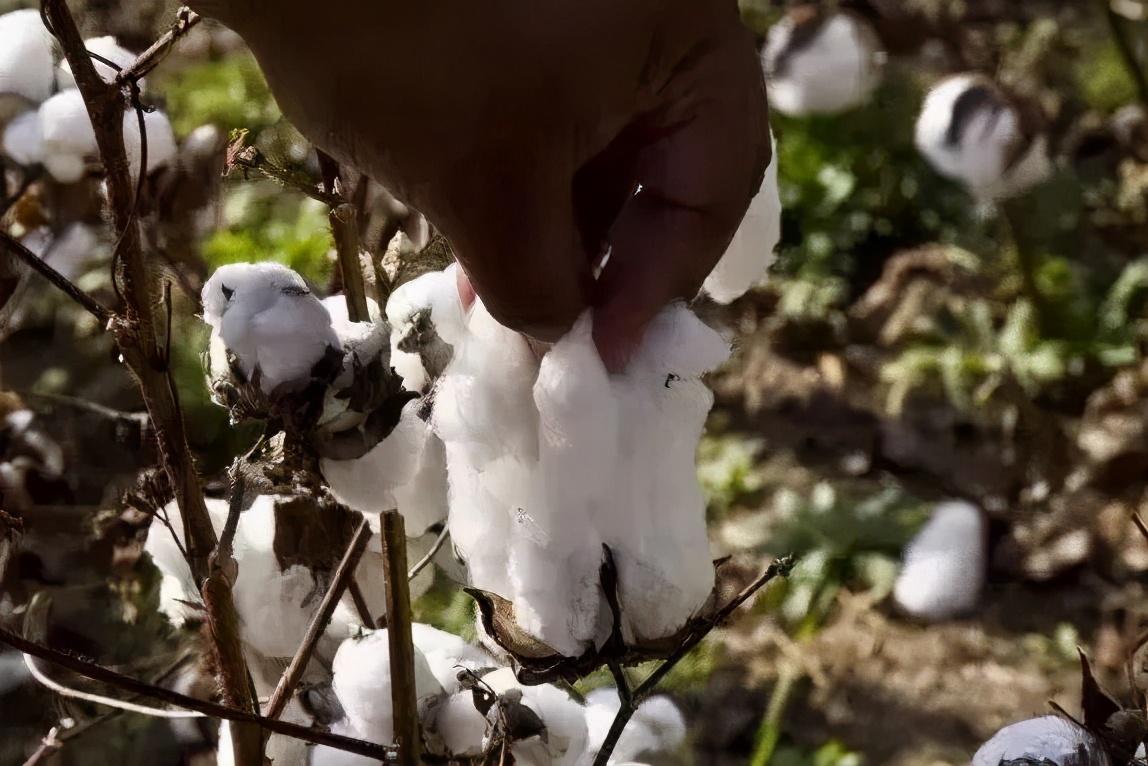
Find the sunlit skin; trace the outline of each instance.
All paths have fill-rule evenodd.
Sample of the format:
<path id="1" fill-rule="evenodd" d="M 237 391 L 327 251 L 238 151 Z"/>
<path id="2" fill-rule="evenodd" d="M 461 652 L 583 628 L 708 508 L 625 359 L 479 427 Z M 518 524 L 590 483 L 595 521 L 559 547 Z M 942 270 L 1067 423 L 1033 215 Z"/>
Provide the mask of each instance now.
<path id="1" fill-rule="evenodd" d="M 595 307 L 595 341 L 610 368 L 620 369 L 652 316 L 671 299 L 692 297 L 728 244 L 771 157 L 765 89 L 751 34 L 741 25 L 735 0 L 487 0 L 483 2 L 356 0 L 254 2 L 250 0 L 195 0 L 193 8 L 234 28 L 253 50 L 285 115 L 319 148 L 374 177 L 420 211 L 450 239 L 472 288 L 500 322 L 542 340 L 555 340 L 589 304 Z M 609 242 L 613 252 L 599 280 L 590 275 Z"/>

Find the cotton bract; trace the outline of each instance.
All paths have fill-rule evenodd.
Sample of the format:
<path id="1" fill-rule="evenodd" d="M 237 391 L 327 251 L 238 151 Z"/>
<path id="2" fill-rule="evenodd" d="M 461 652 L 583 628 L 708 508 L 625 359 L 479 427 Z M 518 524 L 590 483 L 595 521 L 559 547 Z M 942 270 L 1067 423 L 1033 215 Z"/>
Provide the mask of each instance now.
<path id="1" fill-rule="evenodd" d="M 979 509 L 964 501 L 949 501 L 938 505 L 929 520 L 905 548 L 902 570 L 894 585 L 894 598 L 897 604 L 910 615 L 927 620 L 942 620 L 968 612 L 976 606 L 985 580 L 986 560 L 985 542 L 986 530 L 984 519 Z"/>
<path id="2" fill-rule="evenodd" d="M 53 84 L 54 46 L 52 37 L 45 27 L 38 10 L 26 9 L 11 12 L 0 16 L 0 94 L 15 94 L 34 102 L 42 101 L 50 96 Z"/>
<path id="3" fill-rule="evenodd" d="M 703 289 L 713 300 L 723 304 L 730 303 L 766 277 L 766 272 L 774 259 L 774 251 L 780 238 L 781 218 L 781 206 L 778 183 L 778 160 L 776 142 L 771 135 L 772 154 L 759 190 L 751 200 L 745 216 L 722 257 L 704 282 Z"/>
<path id="4" fill-rule="evenodd" d="M 863 19 L 845 12 L 828 13 L 802 8 L 794 10 L 770 28 L 763 54 L 763 64 L 766 74 L 770 107 L 784 114 L 795 116 L 838 113 L 865 103 L 881 80 L 880 44 L 872 28 Z"/>
<path id="5" fill-rule="evenodd" d="M 916 125 L 915 140 L 917 147 L 937 172 L 964 184 L 974 196 L 983 201 L 1000 200 L 1020 194 L 1048 177 L 1052 169 L 1046 137 L 1040 131 L 1035 119 L 991 81 L 978 74 L 959 74 L 943 80 L 928 93 Z"/>

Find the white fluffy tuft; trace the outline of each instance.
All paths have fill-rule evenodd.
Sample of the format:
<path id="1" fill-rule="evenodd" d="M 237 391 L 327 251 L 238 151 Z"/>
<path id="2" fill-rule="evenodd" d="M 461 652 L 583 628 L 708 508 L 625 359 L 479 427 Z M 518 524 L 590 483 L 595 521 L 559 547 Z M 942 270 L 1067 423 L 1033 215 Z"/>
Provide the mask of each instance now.
<path id="1" fill-rule="evenodd" d="M 897 604 L 910 615 L 926 620 L 943 620 L 968 612 L 976 606 L 985 580 L 986 558 L 986 523 L 979 509 L 964 501 L 948 501 L 938 505 L 929 520 L 905 548 L 902 570 L 895 583 L 894 598 Z"/>
<path id="2" fill-rule="evenodd" d="M 54 44 L 51 36 L 45 27 L 38 10 L 26 9 L 11 12 L 0 16 L 0 94 L 16 94 L 34 102 L 41 102 L 51 94 L 53 84 Z"/>

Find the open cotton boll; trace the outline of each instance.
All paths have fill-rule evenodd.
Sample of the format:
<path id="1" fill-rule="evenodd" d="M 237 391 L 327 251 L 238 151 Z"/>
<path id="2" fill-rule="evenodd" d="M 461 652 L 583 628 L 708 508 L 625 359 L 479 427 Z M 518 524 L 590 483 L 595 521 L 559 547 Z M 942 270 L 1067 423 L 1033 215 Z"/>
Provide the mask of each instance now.
<path id="1" fill-rule="evenodd" d="M 807 7 L 796 8 L 770 28 L 762 56 L 766 76 L 770 107 L 790 116 L 839 113 L 865 103 L 881 80 L 880 42 L 870 25 L 861 18 L 846 12 L 827 12 Z"/>
<path id="2" fill-rule="evenodd" d="M 488 727 L 488 720 L 475 708 L 473 694 L 468 690 L 453 693 L 434 710 L 433 728 L 444 749 L 446 754 L 457 757 L 477 756 L 482 754 Z"/>
<path id="3" fill-rule="evenodd" d="M 624 730 L 613 751 L 609 763 L 619 764 L 651 755 L 673 753 L 682 747 L 686 736 L 686 722 L 681 712 L 668 696 L 656 696 L 643 701 Z M 588 744 L 585 752 L 578 762 L 578 766 L 591 766 L 602 746 L 620 708 L 620 702 L 616 688 L 608 687 L 592 691 L 586 698 L 585 713 L 588 731 Z"/>
<path id="4" fill-rule="evenodd" d="M 713 588 L 714 575 L 705 524 L 705 504 L 696 478 L 695 453 L 713 397 L 700 376 L 726 361 L 730 345 L 682 304 L 673 304 L 660 312 L 647 328 L 644 340 L 622 375 L 612 376 L 619 407 L 619 455 L 613 478 L 610 502 L 599 516 L 598 527 L 604 542 L 612 548 L 617 566 L 624 636 L 628 642 L 663 638 L 677 632 L 704 605 Z"/>
<path id="5" fill-rule="evenodd" d="M 310 757 L 309 766 L 378 766 L 379 760 L 322 745 L 313 747 Z M 374 741 L 380 744 L 393 744 L 390 740 L 384 741 L 376 738 L 354 726 L 350 721 L 342 720 L 331 725 L 331 733 L 338 735 L 369 741 Z"/>
<path id="6" fill-rule="evenodd" d="M 526 686 L 518 682 L 511 668 L 503 668 L 483 676 L 483 680 L 497 695 L 504 695 L 511 689 L 519 690 L 522 695 L 521 702 L 535 712 L 546 727 L 545 736 L 536 736 L 516 742 L 511 748 L 517 763 L 527 766 L 574 766 L 585 751 L 587 743 L 587 730 L 583 707 L 566 692 L 550 684 Z"/>
<path id="7" fill-rule="evenodd" d="M 771 134 L 772 156 L 758 191 L 751 200 L 745 216 L 725 252 L 703 284 L 703 290 L 717 303 L 728 304 L 762 281 L 774 259 L 774 252 L 781 235 L 781 206 L 778 182 L 778 158 L 775 141 Z"/>
<path id="8" fill-rule="evenodd" d="M 393 723 L 390 686 L 390 661 L 387 629 L 381 629 L 359 638 L 349 638 L 340 645 L 333 662 L 333 688 L 350 724 L 374 741 L 393 742 Z M 443 689 L 422 653 L 416 648 L 414 652 L 414 664 L 416 695 L 419 699 L 443 693 Z"/>
<path id="9" fill-rule="evenodd" d="M 52 37 L 45 27 L 38 10 L 26 9 L 11 12 L 0 16 L 0 94 L 17 94 L 36 103 L 49 97 L 53 86 L 54 46 Z"/>
<path id="10" fill-rule="evenodd" d="M 902 569 L 896 581 L 893 594 L 896 602 L 904 611 L 915 617 L 928 620 L 942 620 L 968 612 L 976 606 L 985 580 L 986 564 L 986 523 L 979 509 L 965 501 L 948 501 L 937 505 L 930 519 L 906 547 Z"/>
<path id="11" fill-rule="evenodd" d="M 55 179 L 62 183 L 74 183 L 84 176 L 84 158 L 98 154 L 96 140 L 82 96 L 78 90 L 70 89 L 59 92 L 41 104 L 39 111 L 41 127 L 43 163 Z"/>
<path id="12" fill-rule="evenodd" d="M 4 154 L 21 166 L 27 167 L 40 163 L 43 158 L 43 140 L 41 124 L 38 110 L 29 110 L 10 121 L 4 129 L 2 140 L 2 147 Z"/>
<path id="13" fill-rule="evenodd" d="M 1100 742 L 1089 732 L 1070 720 L 1054 715 L 1046 715 L 1011 724 L 1001 729 L 977 751 L 972 760 L 971 766 L 998 766 L 1002 763 L 1027 759 L 1034 763 L 1050 763 L 1059 766 L 1109 766 L 1110 761 Z"/>
<path id="14" fill-rule="evenodd" d="M 184 557 L 180 547 L 183 543 L 183 525 L 177 502 L 172 501 L 161 510 L 171 527 L 170 531 L 157 513 L 151 522 L 144 548 L 162 575 L 160 591 L 160 609 L 174 626 L 180 627 L 188 620 L 203 614 L 193 606 L 202 601 L 188 564 Z M 205 502 L 214 528 L 221 529 L 228 513 L 228 503 L 224 500 L 206 498 Z"/>
<path id="15" fill-rule="evenodd" d="M 468 669 L 474 671 L 495 666 L 495 661 L 486 651 L 467 642 L 457 635 L 440 630 L 430 625 L 419 623 L 412 623 L 412 637 L 414 645 L 423 655 L 439 683 L 449 694 L 457 691 L 459 687 L 457 676 L 460 669 Z"/>
<path id="16" fill-rule="evenodd" d="M 137 55 L 119 45 L 114 36 L 101 36 L 84 40 L 85 48 L 90 52 L 110 61 L 121 69 L 127 68 L 136 61 Z M 76 83 L 69 62 L 65 59 L 60 63 L 57 78 L 59 89 L 76 88 Z M 116 79 L 118 70 L 93 57 L 92 62 L 96 71 L 105 82 L 110 83 Z M 145 88 L 146 80 L 142 78 L 137 82 L 141 90 Z"/>
<path id="17" fill-rule="evenodd" d="M 312 370 L 330 349 L 342 350 L 326 309 L 297 273 L 277 262 L 227 264 L 216 270 L 202 289 L 203 320 L 210 325 L 236 359 L 243 374 L 250 380 L 256 369 L 260 370 L 262 391 L 267 395 L 283 384 L 302 386 L 310 380 Z"/>
<path id="18" fill-rule="evenodd" d="M 1015 196 L 1045 179 L 1052 170 L 1046 138 L 1038 132 L 1037 118 L 1021 108 L 988 78 L 978 74 L 960 74 L 944 79 L 926 95 L 915 129 L 915 142 L 920 152 L 938 173 L 963 183 L 977 199 L 988 201 Z"/>
<path id="19" fill-rule="evenodd" d="M 147 142 L 147 173 L 173 162 L 177 153 L 177 146 L 171 124 L 167 116 L 159 110 L 151 112 L 145 112 L 143 116 Z M 137 178 L 142 159 L 142 143 L 139 126 L 139 119 L 135 109 L 129 109 L 124 112 L 123 123 L 123 133 L 125 149 L 128 158 L 131 176 Z"/>
<path id="20" fill-rule="evenodd" d="M 404 388 L 421 393 L 427 390 L 431 382 L 441 374 L 450 360 L 454 344 L 458 343 L 464 331 L 464 317 L 457 290 L 457 265 L 453 264 L 443 271 L 426 273 L 401 285 L 393 291 L 387 302 L 386 315 L 390 324 L 391 364 L 404 381 Z"/>

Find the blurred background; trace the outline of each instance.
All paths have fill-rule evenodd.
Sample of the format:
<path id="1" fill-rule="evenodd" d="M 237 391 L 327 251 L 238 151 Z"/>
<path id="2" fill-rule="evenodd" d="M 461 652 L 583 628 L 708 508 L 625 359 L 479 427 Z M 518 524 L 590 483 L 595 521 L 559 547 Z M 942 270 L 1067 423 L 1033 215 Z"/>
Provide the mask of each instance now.
<path id="1" fill-rule="evenodd" d="M 1148 116 L 1148 4 L 1142 0 L 866 0 L 810 7 L 742 0 L 743 19 L 760 37 L 771 90 L 783 214 L 782 239 L 768 283 L 729 306 L 700 305 L 704 317 L 737 332 L 734 359 L 712 379 L 718 397 L 698 459 L 715 552 L 752 574 L 769 555 L 798 554 L 798 568 L 745 615 L 704 642 L 666 682 L 691 723 L 690 749 L 678 763 L 823 766 L 963 764 L 1000 725 L 1046 711 L 1049 698 L 1073 712 L 1080 705 L 1078 645 L 1086 650 L 1108 687 L 1126 702 L 1143 679 L 1136 644 L 1148 616 L 1148 543 L 1131 521 L 1148 499 Z M 19 545 L 0 542 L 0 619 L 39 619 L 50 643 L 122 668 L 146 658 L 158 669 L 189 648 L 157 612 L 157 576 L 141 549 L 148 519 L 122 499 L 154 457 L 146 424 L 137 417 L 139 396 L 93 319 L 34 279 L 0 321 L 0 417 L 25 405 L 36 412 L 34 424 L 0 425 L 0 466 L 7 510 L 24 516 Z M 147 98 L 169 114 L 180 149 L 178 171 L 156 181 L 157 253 L 175 284 L 173 351 L 192 441 L 204 470 L 215 475 L 258 434 L 232 427 L 208 398 L 199 357 L 208 332 L 193 316 L 202 280 L 221 263 L 272 258 L 331 288 L 334 259 L 324 205 L 255 175 L 220 176 L 231 130 L 301 178 L 320 176 L 314 152 L 280 115 L 241 40 L 206 21 L 149 78 Z M 46 762 L 71 765 L 211 763 L 211 728 L 117 716 Z M 98 709 L 60 701 L 29 678 L 19 655 L 0 651 L 0 764 L 22 764 L 61 715 L 89 716 Z M 86 34 L 112 34 L 129 50 L 141 51 L 169 26 L 178 6 L 164 2 L 90 0 L 70 3 Z M 18 235 L 46 226 L 58 241 L 73 223 L 100 224 L 90 185 L 43 182 L 0 222 Z M 94 227 L 91 242 L 45 256 L 92 293 L 109 295 L 110 234 Z M 415 605 L 418 618 L 467 634 L 472 625 L 469 599 L 443 582 Z M 939 150 L 921 130 L 926 93 L 959 73 L 973 73 L 963 98 L 934 105 L 948 145 Z M 414 215 L 385 201 L 380 248 Z M 990 167 L 976 179 L 946 169 L 942 149 Z M 913 560 L 943 561 L 959 558 L 934 579 L 911 572 Z M 1011 176 L 1035 153 L 1048 160 L 1030 178 Z M 951 527 L 933 510 L 952 500 L 964 501 Z M 906 546 L 932 519 L 939 527 L 906 557 Z M 35 594 L 51 595 L 51 619 L 34 614 Z M 19 171 L 6 160 L 8 194 L 20 184 Z M 28 5 L 0 0 L 0 13 Z"/>

